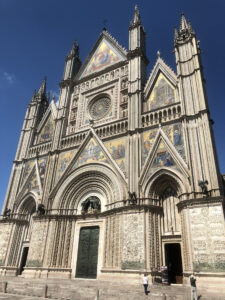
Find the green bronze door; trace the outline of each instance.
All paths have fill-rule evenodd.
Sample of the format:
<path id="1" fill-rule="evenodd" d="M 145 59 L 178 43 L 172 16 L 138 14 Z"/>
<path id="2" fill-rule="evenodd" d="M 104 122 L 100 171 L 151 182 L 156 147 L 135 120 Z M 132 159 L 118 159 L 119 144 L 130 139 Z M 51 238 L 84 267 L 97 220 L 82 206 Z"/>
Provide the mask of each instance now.
<path id="1" fill-rule="evenodd" d="M 99 235 L 99 227 L 83 227 L 80 231 L 78 254 L 76 273 L 76 277 L 89 278 L 96 278 L 97 274 L 98 249 Z"/>

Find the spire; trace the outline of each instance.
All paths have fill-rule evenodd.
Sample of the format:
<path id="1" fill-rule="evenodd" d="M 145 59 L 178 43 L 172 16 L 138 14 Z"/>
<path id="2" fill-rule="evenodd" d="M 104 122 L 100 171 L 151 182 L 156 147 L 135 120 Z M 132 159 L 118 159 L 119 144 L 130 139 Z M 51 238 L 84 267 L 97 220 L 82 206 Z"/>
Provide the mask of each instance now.
<path id="1" fill-rule="evenodd" d="M 46 76 L 45 76 L 43 81 L 39 89 L 37 94 L 38 96 L 42 96 L 45 95 L 46 97 L 46 80 L 47 80 Z"/>
<path id="2" fill-rule="evenodd" d="M 181 15 L 181 19 L 179 29 L 179 31 L 175 26 L 174 37 L 175 44 L 179 43 L 184 43 L 190 40 L 195 34 L 194 30 L 193 30 L 190 22 L 186 20 L 186 19 L 183 12 Z"/>
<path id="3" fill-rule="evenodd" d="M 133 19 L 130 24 L 130 29 L 135 27 L 142 24 L 141 23 L 140 13 L 138 9 L 137 5 L 135 5 L 135 10 Z"/>
<path id="4" fill-rule="evenodd" d="M 181 17 L 180 28 L 179 29 L 180 31 L 188 29 L 188 24 L 185 17 L 183 12 L 182 11 Z"/>

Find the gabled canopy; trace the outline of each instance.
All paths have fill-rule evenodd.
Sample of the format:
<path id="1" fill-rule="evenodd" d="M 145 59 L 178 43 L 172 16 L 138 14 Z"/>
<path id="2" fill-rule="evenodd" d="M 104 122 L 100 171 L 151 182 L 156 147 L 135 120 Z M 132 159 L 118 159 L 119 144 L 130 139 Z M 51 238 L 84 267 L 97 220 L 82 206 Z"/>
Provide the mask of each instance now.
<path id="1" fill-rule="evenodd" d="M 101 34 L 98 40 L 80 70 L 78 76 L 79 79 L 94 73 L 102 70 L 116 63 L 126 60 L 127 51 L 121 46 L 118 43 L 105 29 Z"/>

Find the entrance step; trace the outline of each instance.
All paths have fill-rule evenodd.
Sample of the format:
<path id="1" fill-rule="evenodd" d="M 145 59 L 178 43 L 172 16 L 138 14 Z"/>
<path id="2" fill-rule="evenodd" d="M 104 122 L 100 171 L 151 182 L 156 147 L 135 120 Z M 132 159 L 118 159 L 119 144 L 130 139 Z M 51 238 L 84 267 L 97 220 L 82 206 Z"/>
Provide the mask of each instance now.
<path id="1" fill-rule="evenodd" d="M 32 297 L 40 299 L 44 296 L 44 293 L 47 285 L 47 298 L 51 299 L 70 300 L 141 300 L 145 299 L 152 300 L 190 300 L 190 287 L 184 286 L 170 286 L 154 285 L 149 287 L 150 292 L 148 296 L 144 295 L 144 290 L 142 285 L 134 285 L 125 283 L 121 283 L 99 280 L 86 280 L 74 279 L 70 280 L 62 279 L 30 279 L 19 277 L 0 277 L 0 292 L 2 292 L 4 287 L 4 282 L 7 282 L 7 294 L 0 294 L 0 299 L 13 299 L 15 298 L 6 298 L 5 295 L 13 294 L 22 297 L 17 299 L 26 299 L 26 296 Z M 209 293 L 204 294 L 202 291 L 200 300 L 224 300 L 225 296 L 220 293 Z"/>

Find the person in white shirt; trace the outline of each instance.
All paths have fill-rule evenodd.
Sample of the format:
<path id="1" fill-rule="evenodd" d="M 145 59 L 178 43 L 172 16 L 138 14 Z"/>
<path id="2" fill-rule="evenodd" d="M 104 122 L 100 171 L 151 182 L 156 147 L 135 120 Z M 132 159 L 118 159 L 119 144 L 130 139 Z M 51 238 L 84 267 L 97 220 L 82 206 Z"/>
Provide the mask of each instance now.
<path id="1" fill-rule="evenodd" d="M 145 295 L 148 295 L 148 289 L 147 291 L 148 285 L 148 279 L 147 274 L 144 274 L 143 279 L 143 283 Z"/>

